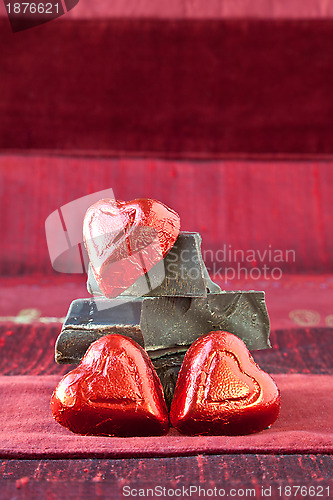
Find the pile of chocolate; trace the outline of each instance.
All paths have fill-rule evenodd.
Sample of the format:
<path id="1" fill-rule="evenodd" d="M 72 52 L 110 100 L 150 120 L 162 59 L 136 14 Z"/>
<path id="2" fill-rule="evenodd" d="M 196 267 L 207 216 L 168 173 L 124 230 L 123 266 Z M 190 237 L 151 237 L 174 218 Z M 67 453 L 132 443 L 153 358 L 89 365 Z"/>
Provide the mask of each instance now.
<path id="1" fill-rule="evenodd" d="M 136 200 L 126 203 L 113 200 L 101 200 L 88 209 L 84 222 L 84 238 L 90 261 L 87 285 L 91 298 L 74 300 L 71 304 L 61 332 L 56 342 L 55 357 L 57 363 L 82 363 L 60 382 L 52 398 L 53 415 L 59 423 L 80 434 L 113 435 L 151 435 L 167 433 L 169 408 L 171 423 L 181 431 L 190 434 L 241 434 L 262 430 L 273 422 L 277 416 L 280 402 L 277 388 L 271 378 L 259 369 L 247 350 L 263 349 L 269 347 L 269 320 L 263 291 L 223 291 L 210 278 L 201 254 L 201 238 L 198 233 L 180 232 L 179 215 L 156 200 Z M 200 391 L 201 410 L 190 418 L 183 416 L 186 397 L 198 399 Z M 154 406 L 151 401 L 155 401 L 155 415 L 148 415 L 147 408 Z M 263 405 L 270 410 L 264 418 Z"/>

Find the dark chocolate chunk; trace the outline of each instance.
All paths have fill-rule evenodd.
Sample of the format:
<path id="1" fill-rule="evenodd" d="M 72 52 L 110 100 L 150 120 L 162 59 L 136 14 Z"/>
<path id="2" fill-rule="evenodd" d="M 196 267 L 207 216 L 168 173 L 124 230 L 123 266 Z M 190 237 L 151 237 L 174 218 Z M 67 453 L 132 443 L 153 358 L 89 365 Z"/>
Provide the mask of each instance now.
<path id="1" fill-rule="evenodd" d="M 169 411 L 171 404 L 173 398 L 175 387 L 180 369 L 184 358 L 184 353 L 182 354 L 168 355 L 158 358 L 152 360 L 154 367 L 159 377 L 163 387 L 165 400 Z"/>
<path id="2" fill-rule="evenodd" d="M 202 259 L 202 263 L 204 274 L 204 276 L 207 293 L 221 293 L 221 288 L 217 284 L 213 282 L 209 274 L 205 264 Z"/>
<path id="3" fill-rule="evenodd" d="M 65 363 L 79 363 L 91 343 L 105 335 L 112 334 L 121 334 L 130 337 L 143 347 L 143 338 L 139 326 L 141 311 L 141 299 L 135 299 L 127 302 L 122 299 L 108 299 L 101 297 L 93 299 L 79 299 L 72 302 L 70 307 L 61 332 L 56 342 L 55 351 L 55 361 L 60 364 Z"/>
<path id="4" fill-rule="evenodd" d="M 204 297 L 210 292 L 218 293 L 220 290 L 219 286 L 212 282 L 201 256 L 201 237 L 198 233 L 184 232 L 180 232 L 175 244 L 165 258 L 152 268 L 149 272 L 137 279 L 135 283 L 119 296 L 132 296 L 136 297 L 145 296 L 157 296 Z M 87 288 L 89 293 L 97 296 L 102 294 L 91 268 L 89 265 L 88 273 Z"/>
<path id="5" fill-rule="evenodd" d="M 269 338 L 270 326 L 269 319 L 265 303 L 264 292 L 251 291 L 247 292 L 236 291 L 213 294 L 208 294 L 206 298 L 161 297 L 144 299 L 142 306 L 140 325 L 145 347 L 151 358 L 158 357 L 162 354 L 185 351 L 198 337 L 211 331 L 222 330 L 232 333 L 242 339 L 250 350 L 270 348 Z"/>
<path id="6" fill-rule="evenodd" d="M 193 341 L 200 336 L 213 330 L 225 330 L 236 335 L 242 339 L 250 350 L 269 348 L 269 320 L 265 304 L 264 292 L 249 292 L 224 292 L 217 294 L 210 294 L 205 298 L 181 297 L 162 297 L 138 298 L 127 301 L 121 298 L 109 299 L 98 297 L 91 299 L 78 299 L 72 303 L 56 345 L 56 362 L 61 363 L 78 363 L 91 343 L 104 335 L 115 333 L 129 336 L 146 349 L 151 358 L 155 358 L 186 351 Z"/>

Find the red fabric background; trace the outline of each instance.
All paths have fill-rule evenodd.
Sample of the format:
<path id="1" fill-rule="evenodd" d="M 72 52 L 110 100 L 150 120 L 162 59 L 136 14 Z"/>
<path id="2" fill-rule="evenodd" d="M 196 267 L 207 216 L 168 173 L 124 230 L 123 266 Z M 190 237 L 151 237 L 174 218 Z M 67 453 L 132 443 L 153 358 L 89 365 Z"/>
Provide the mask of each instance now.
<path id="1" fill-rule="evenodd" d="M 31 460 L 1 460 L 1 496 L 14 498 L 18 488 L 31 497 L 77 497 L 122 498 L 120 484 L 152 486 L 158 476 L 166 486 L 189 484 L 260 487 L 281 484 L 327 484 L 331 476 L 328 453 L 332 451 L 329 389 L 331 385 L 332 267 L 333 179 L 331 157 L 333 151 L 332 70 L 333 36 L 332 5 L 325 1 L 204 1 L 137 2 L 80 0 L 78 6 L 59 20 L 13 36 L 7 18 L 0 16 L 0 185 L 1 195 L 0 218 L 2 240 L 0 250 L 0 380 L 2 428 L 1 455 Z M 224 286 L 229 289 L 265 289 L 272 322 L 272 350 L 254 353 L 263 369 L 275 374 L 283 396 L 282 416 L 270 430 L 248 438 L 182 438 L 173 432 L 158 445 L 153 437 L 146 442 L 74 437 L 51 420 L 48 398 L 61 375 L 71 368 L 53 363 L 54 343 L 70 301 L 84 294 L 84 276 L 54 276 L 48 257 L 44 233 L 44 220 L 53 210 L 83 195 L 111 187 L 118 198 L 155 197 L 179 211 L 184 229 L 199 231 L 203 237 L 203 249 L 216 251 L 225 243 L 241 249 L 291 248 L 296 250 L 296 263 L 280 264 L 286 274 L 281 282 L 238 280 Z M 115 460 L 73 459 L 76 454 L 87 457 L 133 456 L 133 445 L 138 455 L 167 454 L 168 458 Z M 16 315 L 29 307 L 44 315 L 31 324 L 29 318 Z M 161 157 L 184 158 L 164 162 Z M 179 453 L 195 457 L 170 457 Z M 199 451 L 221 455 L 198 455 Z M 49 460 L 61 456 L 67 460 Z M 43 456 L 45 461 L 30 459 Z M 271 498 L 278 498 L 276 488 Z"/>
<path id="2" fill-rule="evenodd" d="M 1 155 L 0 160 L 0 184 L 2 188 L 0 219 L 2 242 L 0 250 L 0 275 L 18 275 L 24 273 L 53 274 L 45 237 L 45 220 L 54 210 L 82 196 L 112 187 L 115 195 L 119 199 L 129 200 L 140 197 L 150 197 L 158 199 L 175 209 L 180 214 L 182 230 L 197 231 L 202 235 L 202 249 L 215 252 L 231 245 L 232 249 L 253 250 L 262 252 L 270 248 L 284 251 L 291 249 L 295 251 L 295 261 L 275 263 L 264 260 L 271 268 L 277 266 L 290 273 L 332 272 L 333 238 L 333 168 L 331 162 L 212 161 L 204 162 L 122 158 L 116 159 L 7 155 Z M 242 267 L 262 267 L 262 262 L 243 262 Z M 206 260 L 208 267 L 214 272 L 214 260 L 208 252 Z M 216 262 L 215 270 L 220 267 L 225 268 L 226 262 Z"/>
<path id="3" fill-rule="evenodd" d="M 7 76 L 0 80 L 0 148 L 4 150 L 36 149 L 41 150 L 84 151 L 171 156 L 214 157 L 232 153 L 297 155 L 332 154 L 333 99 L 331 90 L 333 86 L 333 21 L 316 19 L 295 20 L 288 16 L 284 19 L 207 19 L 206 8 L 194 20 L 185 19 L 189 14 L 175 16 L 171 19 L 154 17 L 123 18 L 120 12 L 118 19 L 72 19 L 69 15 L 36 28 L 15 34 L 11 32 L 7 18 L 0 18 L 0 65 L 2 74 Z M 322 4 L 316 3 L 319 14 L 326 11 Z"/>

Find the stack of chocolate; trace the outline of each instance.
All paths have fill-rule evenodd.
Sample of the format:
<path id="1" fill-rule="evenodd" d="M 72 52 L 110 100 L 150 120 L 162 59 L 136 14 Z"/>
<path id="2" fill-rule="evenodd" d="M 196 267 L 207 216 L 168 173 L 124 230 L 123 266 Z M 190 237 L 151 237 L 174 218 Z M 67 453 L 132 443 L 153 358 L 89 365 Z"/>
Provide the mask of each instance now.
<path id="1" fill-rule="evenodd" d="M 146 350 L 151 359 L 163 386 L 166 403 L 170 407 L 178 374 L 186 351 L 195 340 L 207 333 L 220 330 L 230 332 L 242 339 L 249 350 L 269 348 L 269 319 L 265 303 L 264 291 L 240 291 L 224 292 L 211 280 L 201 255 L 201 236 L 196 232 L 179 232 L 178 215 L 160 203 L 153 200 L 148 207 L 144 200 L 135 200 L 126 205 L 123 211 L 127 218 L 121 229 L 114 230 L 114 223 L 106 230 L 108 218 L 114 221 L 114 201 L 103 200 L 89 209 L 86 215 L 84 229 L 85 243 L 90 260 L 87 287 L 92 297 L 73 301 L 56 343 L 55 358 L 57 363 L 80 363 L 90 344 L 103 336 L 111 334 L 121 334 L 134 340 Z M 151 215 L 152 210 L 158 217 L 158 223 Z M 121 202 L 117 202 L 118 217 Z M 138 257 L 136 262 L 130 257 L 134 255 Z M 96 219 L 100 226 L 96 232 Z M 165 222 L 166 218 L 170 222 L 168 227 Z M 153 245 L 156 238 L 159 245 Z"/>

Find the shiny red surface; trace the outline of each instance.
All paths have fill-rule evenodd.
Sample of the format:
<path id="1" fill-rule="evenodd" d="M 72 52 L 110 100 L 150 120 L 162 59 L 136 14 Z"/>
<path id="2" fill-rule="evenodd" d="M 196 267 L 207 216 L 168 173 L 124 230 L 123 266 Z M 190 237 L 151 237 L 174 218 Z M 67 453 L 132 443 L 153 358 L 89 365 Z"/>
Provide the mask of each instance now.
<path id="1" fill-rule="evenodd" d="M 280 408 L 280 397 L 278 388 L 270 376 L 259 368 L 244 344 L 238 337 L 226 332 L 216 331 L 199 338 L 190 348 L 185 356 L 178 378 L 170 413 L 170 423 L 184 434 L 197 435 L 209 434 L 218 435 L 237 435 L 248 434 L 260 431 L 271 425 L 277 418 Z"/>
<path id="2" fill-rule="evenodd" d="M 133 436 L 162 435 L 167 433 L 169 426 L 168 415 L 164 399 L 163 390 L 159 379 L 147 354 L 136 342 L 120 335 L 110 335 L 103 337 L 92 344 L 78 367 L 64 376 L 56 387 L 51 399 L 51 407 L 53 416 L 58 423 L 76 433 L 86 435 L 117 436 Z"/>
<path id="3" fill-rule="evenodd" d="M 86 213 L 83 226 L 84 240 L 95 277 L 103 294 L 108 297 L 115 297 L 125 290 L 139 278 L 165 257 L 174 244 L 178 236 L 180 228 L 180 219 L 177 213 L 160 202 L 152 199 L 138 199 L 128 202 L 109 199 L 103 199 L 91 206 Z"/>

